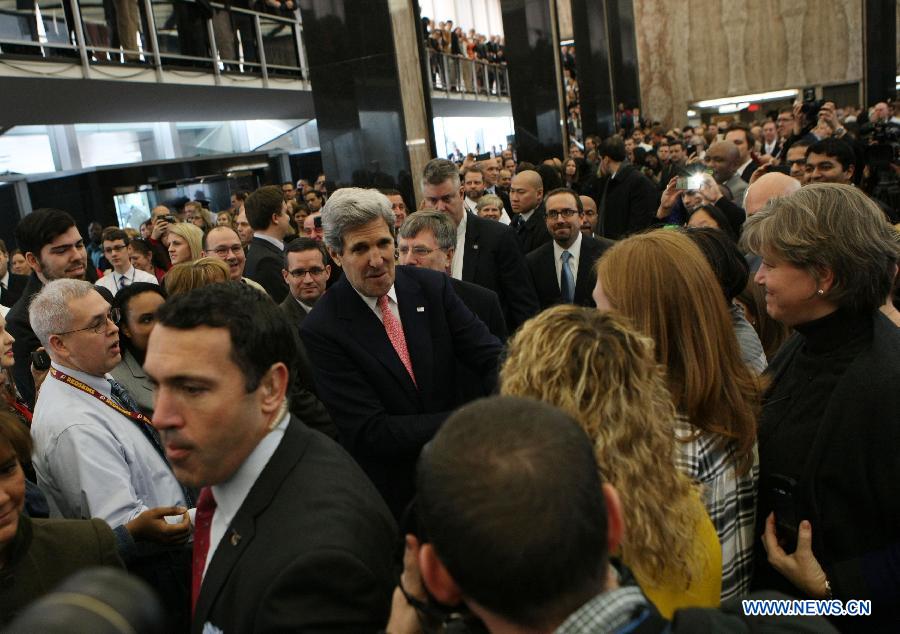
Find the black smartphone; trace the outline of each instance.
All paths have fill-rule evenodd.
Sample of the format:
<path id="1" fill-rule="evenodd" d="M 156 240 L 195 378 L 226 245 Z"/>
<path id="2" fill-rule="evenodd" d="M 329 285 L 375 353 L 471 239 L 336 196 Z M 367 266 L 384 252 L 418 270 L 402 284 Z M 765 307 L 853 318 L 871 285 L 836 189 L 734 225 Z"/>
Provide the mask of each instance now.
<path id="1" fill-rule="evenodd" d="M 779 543 L 788 554 L 793 553 L 797 546 L 797 536 L 800 519 L 795 497 L 797 483 L 793 478 L 775 473 L 769 480 L 769 489 L 772 500 L 776 524 L 776 531 Z"/>
<path id="2" fill-rule="evenodd" d="M 177 219 L 172 215 L 167 215 L 160 218 L 161 220 L 165 220 L 168 224 L 169 223 L 173 224 L 177 222 Z"/>
<path id="3" fill-rule="evenodd" d="M 45 371 L 50 368 L 51 362 L 49 355 L 46 351 L 40 350 L 42 351 L 35 351 L 31 353 L 31 362 L 35 369 L 41 371 Z"/>

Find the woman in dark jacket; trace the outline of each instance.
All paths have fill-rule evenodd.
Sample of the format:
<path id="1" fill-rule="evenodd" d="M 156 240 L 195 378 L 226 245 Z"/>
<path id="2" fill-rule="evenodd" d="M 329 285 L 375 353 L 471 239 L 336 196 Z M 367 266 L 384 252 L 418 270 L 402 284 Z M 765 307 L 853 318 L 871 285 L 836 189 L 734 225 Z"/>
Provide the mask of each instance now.
<path id="1" fill-rule="evenodd" d="M 764 258 L 754 281 L 765 286 L 767 314 L 795 329 L 797 334 L 783 346 L 767 370 L 771 380 L 759 426 L 760 482 L 757 524 L 762 540 L 756 559 L 755 585 L 820 599 L 872 599 L 872 616 L 840 622 L 841 630 L 894 631 L 900 614 L 900 497 L 897 493 L 900 480 L 900 330 L 878 310 L 890 293 L 896 263 L 900 257 L 898 237 L 877 205 L 853 186 L 814 183 L 787 197 L 777 198 L 745 224 L 743 240 L 750 251 Z"/>

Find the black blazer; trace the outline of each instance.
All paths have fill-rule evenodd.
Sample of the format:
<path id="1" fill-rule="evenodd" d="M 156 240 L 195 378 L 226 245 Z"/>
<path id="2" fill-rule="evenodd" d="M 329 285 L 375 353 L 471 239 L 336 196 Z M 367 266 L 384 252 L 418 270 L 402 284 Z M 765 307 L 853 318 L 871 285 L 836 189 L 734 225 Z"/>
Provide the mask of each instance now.
<path id="1" fill-rule="evenodd" d="M 655 184 L 632 165 L 623 164 L 613 178 L 607 178 L 595 181 L 593 195 L 599 211 L 598 223 L 596 233 L 612 240 L 617 240 L 650 227 L 656 222 L 656 212 L 658 208 L 660 195 Z"/>
<path id="2" fill-rule="evenodd" d="M 508 332 L 498 296 L 495 292 L 471 283 L 451 278 L 451 283 L 455 292 L 465 304 L 488 328 L 490 332 L 504 343 L 508 336 Z"/>
<path id="3" fill-rule="evenodd" d="M 337 444 L 292 418 L 281 442 L 250 491 L 211 558 L 199 594 L 190 631 L 199 634 L 207 622 L 225 632 L 371 632 L 382 628 L 387 621 L 394 582 L 391 558 L 397 529 L 386 507 L 360 469 Z"/>
<path id="4" fill-rule="evenodd" d="M 8 287 L 4 289 L 0 286 L 0 305 L 10 308 L 16 303 L 23 293 L 28 283 L 28 276 L 14 274 L 10 270 L 8 281 Z"/>
<path id="5" fill-rule="evenodd" d="M 289 293 L 279 305 L 280 309 L 287 315 L 293 325 L 299 326 L 302 322 L 308 313 L 292 295 Z"/>
<path id="6" fill-rule="evenodd" d="M 464 281 L 473 283 L 496 292 L 501 303 L 509 332 L 514 332 L 521 324 L 539 311 L 538 301 L 528 275 L 525 261 L 513 229 L 496 221 L 485 219 L 469 213 L 467 217 L 462 277 Z"/>
<path id="7" fill-rule="evenodd" d="M 525 223 L 515 228 L 521 249 L 524 254 L 528 254 L 542 245 L 552 241 L 552 239 L 546 226 L 546 213 L 542 202 L 534 211 Z"/>
<path id="8" fill-rule="evenodd" d="M 559 303 L 563 302 L 557 277 L 553 242 L 542 246 L 529 254 L 526 259 L 542 310 Z M 606 239 L 582 236 L 581 248 L 576 278 L 574 297 L 574 304 L 581 306 L 595 307 L 596 305 L 592 297 L 593 290 L 596 284 L 594 265 L 596 261 L 614 242 Z"/>
<path id="9" fill-rule="evenodd" d="M 283 251 L 278 249 L 275 245 L 261 238 L 254 236 L 249 246 L 245 266 L 244 275 L 260 284 L 276 303 L 281 303 L 290 291 L 282 275 L 283 263 Z"/>
<path id="10" fill-rule="evenodd" d="M 740 176 L 743 180 L 749 183 L 751 177 L 755 170 L 759 168 L 759 163 L 754 160 L 741 172 Z"/>
<path id="11" fill-rule="evenodd" d="M 381 321 L 343 276 L 319 301 L 301 325 L 301 335 L 313 364 L 317 389 L 340 433 L 341 442 L 361 464 L 398 518 L 413 495 L 415 462 L 423 445 L 429 441 L 451 411 L 461 404 L 456 387 L 456 361 L 470 367 L 490 394 L 496 383 L 497 367 L 502 344 L 456 295 L 446 274 L 420 268 L 396 267 L 395 288 L 404 332 L 416 380 L 414 384 L 390 342 Z"/>
<path id="12" fill-rule="evenodd" d="M 13 375 L 17 387 L 23 399 L 29 406 L 33 407 L 35 394 L 33 378 L 30 371 L 31 363 L 30 354 L 38 348 L 41 344 L 31 327 L 28 312 L 28 307 L 33 296 L 39 292 L 44 286 L 36 274 L 32 273 L 20 298 L 10 310 L 6 318 L 8 331 L 16 339 L 13 345 L 14 361 Z M 88 265 L 89 271 L 92 266 Z"/>

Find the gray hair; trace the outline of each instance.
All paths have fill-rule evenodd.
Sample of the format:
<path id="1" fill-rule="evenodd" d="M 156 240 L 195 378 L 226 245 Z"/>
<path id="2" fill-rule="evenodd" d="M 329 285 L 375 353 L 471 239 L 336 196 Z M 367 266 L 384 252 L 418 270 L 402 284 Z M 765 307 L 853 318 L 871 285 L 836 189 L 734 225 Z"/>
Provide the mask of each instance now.
<path id="1" fill-rule="evenodd" d="M 894 266 L 900 257 L 900 234 L 889 223 L 881 209 L 865 194 L 854 186 L 835 184 L 811 184 L 788 196 L 773 198 L 757 213 L 749 217 L 743 226 L 742 245 L 752 253 L 780 258 L 807 270 L 817 281 L 823 268 L 831 269 L 835 283 L 825 297 L 835 304 L 856 311 L 872 311 L 883 305 L 892 288 L 894 276 Z"/>
<path id="2" fill-rule="evenodd" d="M 51 335 L 61 333 L 70 329 L 71 319 L 71 313 L 69 302 L 86 296 L 95 289 L 90 282 L 65 278 L 48 282 L 34 298 L 29 305 L 29 321 L 34 332 L 44 347 L 49 349 L 49 339 Z"/>
<path id="3" fill-rule="evenodd" d="M 386 196 L 374 189 L 351 188 L 338 189 L 330 196 L 324 206 L 321 213 L 325 244 L 329 249 L 342 254 L 344 235 L 350 230 L 358 228 L 381 218 L 387 223 L 392 236 L 395 236 L 395 215 L 392 210 L 390 202 Z"/>
<path id="4" fill-rule="evenodd" d="M 480 211 L 487 206 L 494 206 L 503 211 L 503 201 L 499 196 L 492 194 L 484 194 L 476 205 L 476 211 Z"/>
<path id="5" fill-rule="evenodd" d="M 422 231 L 426 230 L 431 232 L 434 236 L 439 248 L 445 250 L 456 247 L 457 238 L 457 229 L 452 219 L 447 214 L 431 210 L 422 210 L 408 216 L 398 231 L 401 238 L 412 239 Z"/>
<path id="6" fill-rule="evenodd" d="M 427 163 L 424 169 L 422 179 L 422 185 L 439 185 L 450 179 L 454 188 L 459 188 L 460 184 L 460 168 L 454 163 L 446 159 L 437 158 L 432 160 Z"/>

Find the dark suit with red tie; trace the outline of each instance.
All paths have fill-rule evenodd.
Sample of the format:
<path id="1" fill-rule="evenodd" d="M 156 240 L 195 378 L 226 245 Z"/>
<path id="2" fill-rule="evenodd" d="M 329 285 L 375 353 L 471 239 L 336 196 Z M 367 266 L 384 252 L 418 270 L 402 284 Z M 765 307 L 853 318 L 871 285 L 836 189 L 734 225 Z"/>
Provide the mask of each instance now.
<path id="1" fill-rule="evenodd" d="M 415 377 L 414 383 L 388 337 L 383 323 L 343 276 L 320 300 L 301 326 L 301 336 L 314 366 L 317 390 L 339 430 L 341 442 L 359 462 L 398 518 L 413 495 L 415 464 L 420 451 L 454 409 L 472 398 L 457 393 L 457 360 L 467 366 L 480 379 L 487 393 L 494 388 L 502 344 L 457 296 L 447 275 L 422 268 L 397 267 L 394 285 L 403 331 Z"/>

